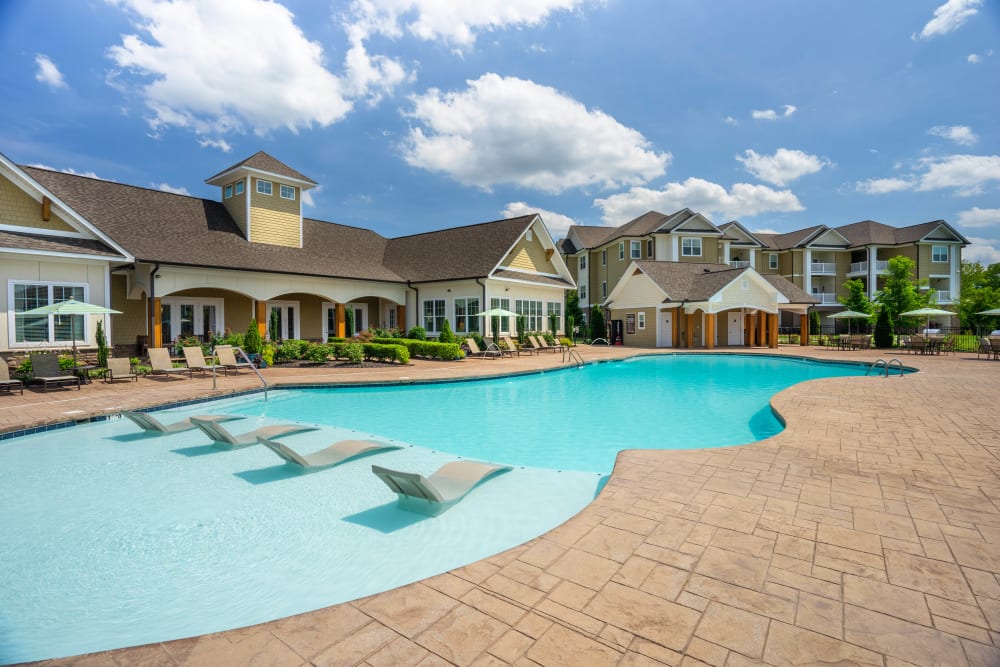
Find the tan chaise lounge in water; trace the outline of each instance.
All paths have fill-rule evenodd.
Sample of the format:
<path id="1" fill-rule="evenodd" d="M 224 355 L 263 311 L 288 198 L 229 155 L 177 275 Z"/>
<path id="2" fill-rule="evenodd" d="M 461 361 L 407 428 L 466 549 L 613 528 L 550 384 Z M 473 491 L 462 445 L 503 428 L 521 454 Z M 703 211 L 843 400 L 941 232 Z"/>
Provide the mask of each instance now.
<path id="1" fill-rule="evenodd" d="M 244 416 L 222 415 L 200 415 L 190 418 L 185 418 L 170 424 L 164 424 L 147 413 L 130 411 L 122 411 L 121 415 L 129 419 L 145 431 L 155 434 L 168 434 L 182 432 L 197 428 L 191 420 L 196 418 L 206 422 L 222 422 L 246 418 Z"/>
<path id="2" fill-rule="evenodd" d="M 375 441 L 359 440 L 342 440 L 311 454 L 300 454 L 282 443 L 264 437 L 258 436 L 256 442 L 267 447 L 289 464 L 305 472 L 312 472 L 332 467 L 367 454 L 392 450 L 401 449 L 400 446 Z"/>
<path id="3" fill-rule="evenodd" d="M 215 420 L 208 420 L 197 417 L 192 417 L 191 422 L 211 439 L 214 444 L 225 449 L 234 449 L 257 444 L 257 437 L 271 439 L 302 432 L 317 430 L 317 427 L 300 424 L 284 424 L 264 426 L 243 434 L 231 434 Z"/>
<path id="4" fill-rule="evenodd" d="M 400 508 L 432 516 L 442 513 L 459 501 L 480 483 L 493 476 L 511 470 L 511 466 L 497 465 L 473 461 L 456 461 L 445 464 L 429 477 L 416 473 L 397 471 L 373 465 L 372 470 L 389 488 L 397 494 Z"/>

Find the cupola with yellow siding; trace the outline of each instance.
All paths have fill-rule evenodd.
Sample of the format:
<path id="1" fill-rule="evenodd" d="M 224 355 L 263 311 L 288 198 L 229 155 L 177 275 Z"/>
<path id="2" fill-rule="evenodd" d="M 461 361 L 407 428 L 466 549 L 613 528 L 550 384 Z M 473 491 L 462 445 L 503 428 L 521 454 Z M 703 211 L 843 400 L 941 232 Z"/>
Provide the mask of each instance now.
<path id="1" fill-rule="evenodd" d="M 302 248 L 302 193 L 316 186 L 316 182 L 262 151 L 206 179 L 206 183 L 220 187 L 222 203 L 249 242 Z"/>

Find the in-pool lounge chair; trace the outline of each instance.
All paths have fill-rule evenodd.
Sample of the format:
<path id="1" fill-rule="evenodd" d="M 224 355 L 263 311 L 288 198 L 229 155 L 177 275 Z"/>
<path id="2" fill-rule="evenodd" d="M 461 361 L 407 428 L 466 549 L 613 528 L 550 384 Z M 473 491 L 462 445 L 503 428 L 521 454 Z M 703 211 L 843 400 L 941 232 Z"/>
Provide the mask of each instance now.
<path id="1" fill-rule="evenodd" d="M 31 361 L 33 381 L 40 383 L 46 391 L 52 386 L 76 385 L 77 389 L 81 389 L 81 379 L 78 375 L 68 374 L 59 367 L 58 356 L 54 353 L 40 353 L 28 355 Z"/>
<path id="2" fill-rule="evenodd" d="M 428 515 L 435 516 L 447 510 L 465 496 L 480 483 L 493 476 L 511 470 L 511 466 L 497 465 L 473 461 L 456 461 L 447 463 L 429 477 L 414 473 L 397 471 L 373 465 L 372 470 L 398 497 L 398 506 L 403 509 Z"/>
<path id="3" fill-rule="evenodd" d="M 237 360 L 233 346 L 221 345 L 215 348 L 215 352 L 219 362 L 220 366 L 227 370 L 233 370 L 238 373 L 240 369 L 245 368 L 250 369 L 254 369 L 254 364 L 250 362 Z"/>
<path id="4" fill-rule="evenodd" d="M 122 379 L 137 381 L 138 375 L 133 367 L 129 358 L 125 357 L 119 358 L 108 358 L 104 378 L 106 383 L 110 383 Z"/>
<path id="5" fill-rule="evenodd" d="M 191 422 L 211 439 L 215 445 L 225 449 L 235 449 L 257 444 L 257 438 L 262 437 L 268 439 L 273 439 L 296 433 L 318 430 L 316 427 L 300 424 L 284 424 L 264 426 L 243 434 L 231 434 L 215 420 L 207 420 L 196 416 L 191 418 Z"/>
<path id="6" fill-rule="evenodd" d="M 284 460 L 287 464 L 304 472 L 312 472 L 335 466 L 361 456 L 378 452 L 400 449 L 400 446 L 375 441 L 359 440 L 342 440 L 312 454 L 300 454 L 282 443 L 263 437 L 257 436 L 258 443 L 267 447 Z"/>
<path id="7" fill-rule="evenodd" d="M 148 352 L 151 368 L 151 375 L 161 375 L 172 376 L 186 373 L 191 378 L 191 369 L 186 367 L 179 367 L 175 368 L 172 364 L 167 348 L 149 348 Z"/>
<path id="8" fill-rule="evenodd" d="M 201 347 L 195 346 L 191 346 L 182 348 L 186 364 L 190 371 L 197 371 L 203 374 L 212 370 L 213 366 L 205 358 Z M 224 367 L 222 371 L 226 372 Z"/>
<path id="9" fill-rule="evenodd" d="M 129 419 L 145 431 L 152 434 L 169 434 L 181 432 L 197 428 L 190 418 L 185 418 L 169 424 L 164 424 L 149 414 L 144 412 L 122 411 L 121 415 Z M 205 421 L 220 422 L 243 419 L 243 416 L 221 415 L 197 415 L 196 418 Z"/>
<path id="10" fill-rule="evenodd" d="M 20 392 L 23 396 L 23 382 L 18 379 L 11 379 L 9 372 L 9 368 L 5 359 L 0 358 L 0 391 L 7 391 L 12 393 L 15 388 L 20 390 Z"/>
<path id="11" fill-rule="evenodd" d="M 468 348 L 470 357 L 493 358 L 502 358 L 502 353 L 499 348 L 492 344 L 485 350 L 480 350 L 474 338 L 466 338 L 465 341 Z"/>

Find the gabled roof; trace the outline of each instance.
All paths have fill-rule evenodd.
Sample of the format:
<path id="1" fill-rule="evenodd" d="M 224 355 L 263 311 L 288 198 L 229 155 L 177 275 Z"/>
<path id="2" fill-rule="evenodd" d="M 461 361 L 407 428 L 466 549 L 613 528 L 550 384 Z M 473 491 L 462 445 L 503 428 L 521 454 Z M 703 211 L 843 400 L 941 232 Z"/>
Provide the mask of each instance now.
<path id="1" fill-rule="evenodd" d="M 421 282 L 488 277 L 538 216 L 532 214 L 514 218 L 458 227 L 391 239 L 387 243 L 384 258 L 386 267 L 413 282 Z"/>
<path id="2" fill-rule="evenodd" d="M 769 235 L 769 241 L 772 247 L 779 250 L 785 250 L 804 246 L 813 238 L 821 233 L 828 228 L 824 225 L 815 226 L 782 234 Z M 762 239 L 765 235 L 758 235 Z"/>
<path id="3" fill-rule="evenodd" d="M 609 235 L 616 233 L 617 228 L 605 226 L 594 226 L 574 225 L 570 227 L 567 238 L 575 249 L 574 252 L 585 249 L 591 249 L 600 246 Z"/>
<path id="4" fill-rule="evenodd" d="M 592 249 L 605 245 L 624 237 L 640 237 L 659 232 L 670 233 L 698 216 L 707 222 L 710 228 L 709 233 L 723 234 L 713 223 L 700 214 L 686 208 L 669 215 L 654 211 L 649 211 L 617 227 L 572 225 L 567 239 L 573 239 L 571 242 L 572 252 L 577 252 L 585 248 Z"/>
<path id="5" fill-rule="evenodd" d="M 744 246 L 754 244 L 760 247 L 765 247 L 768 245 L 752 233 L 736 220 L 721 224 L 718 228 L 723 233 L 725 238 Z"/>
<path id="6" fill-rule="evenodd" d="M 47 234 L 37 234 L 0 230 L 0 249 L 7 250 L 22 250 L 34 252 L 52 253 L 64 255 L 81 255 L 107 258 L 122 259 L 122 255 L 99 240 L 70 237 Z"/>
<path id="7" fill-rule="evenodd" d="M 241 168 L 281 176 L 315 186 L 316 182 L 263 151 L 259 151 L 250 157 L 227 168 L 207 179 L 206 183 L 213 184 L 217 180 Z"/>
<path id="8" fill-rule="evenodd" d="M 923 240 L 930 234 L 942 226 L 953 236 L 967 246 L 970 242 L 965 237 L 943 220 L 937 220 L 899 228 L 893 227 L 873 220 L 866 220 L 836 228 L 842 235 L 849 239 L 852 246 L 882 245 L 900 245 L 914 243 Z"/>
<path id="9" fill-rule="evenodd" d="M 790 281 L 783 277 L 775 274 L 758 274 L 763 278 L 770 283 L 793 304 L 812 304 L 819 303 L 817 299 Z"/>
<path id="10" fill-rule="evenodd" d="M 303 219 L 303 248 L 249 243 L 220 202 L 30 167 L 24 170 L 131 253 L 137 261 L 309 275 L 401 282 L 403 278 L 384 266 L 382 260 L 387 239 L 372 231 L 309 219 Z"/>

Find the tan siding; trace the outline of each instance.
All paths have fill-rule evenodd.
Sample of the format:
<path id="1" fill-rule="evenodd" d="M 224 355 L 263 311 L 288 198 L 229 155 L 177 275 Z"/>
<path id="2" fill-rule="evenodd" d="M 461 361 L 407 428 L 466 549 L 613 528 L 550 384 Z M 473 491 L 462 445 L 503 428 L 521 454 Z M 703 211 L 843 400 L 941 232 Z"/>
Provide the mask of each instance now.
<path id="1" fill-rule="evenodd" d="M 242 232 L 246 236 L 246 191 L 242 194 L 238 195 L 234 195 L 228 199 L 224 199 L 224 186 L 220 191 L 223 198 L 223 204 Z"/>
<path id="2" fill-rule="evenodd" d="M 647 348 L 656 348 L 656 334 L 655 330 L 656 320 L 656 311 L 654 307 L 639 309 L 632 309 L 612 310 L 612 319 L 621 319 L 623 323 L 623 341 L 624 345 Z M 627 334 L 626 325 L 628 313 L 635 315 L 636 321 L 635 334 Z M 638 316 L 640 312 L 645 314 L 645 330 L 639 329 Z"/>
<path id="3" fill-rule="evenodd" d="M 283 199 L 279 196 L 281 182 L 272 181 L 272 192 L 270 196 L 256 193 L 258 178 L 251 178 L 250 242 L 295 247 L 301 247 L 301 228 L 300 189 L 296 188 L 296 200 Z"/>
<path id="4" fill-rule="evenodd" d="M 533 235 L 532 241 L 527 241 L 524 235 L 518 242 L 504 260 L 503 264 L 513 269 L 532 272 L 553 274 L 557 272 L 550 259 L 546 255 L 546 250 L 538 240 L 537 235 Z"/>
<path id="5" fill-rule="evenodd" d="M 136 344 L 138 336 L 145 335 L 147 330 L 146 311 L 146 299 L 126 299 L 127 281 L 126 276 L 119 274 L 111 274 L 111 308 L 122 311 L 122 315 L 114 315 L 111 320 L 112 338 L 111 345 L 127 345 Z"/>
<path id="6" fill-rule="evenodd" d="M 76 230 L 53 212 L 50 216 L 49 222 L 42 220 L 42 205 L 6 178 L 0 178 L 0 224 L 57 231 L 65 231 L 72 232 Z"/>

